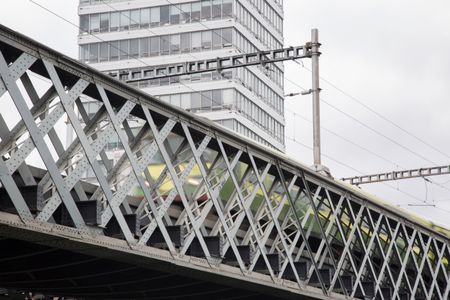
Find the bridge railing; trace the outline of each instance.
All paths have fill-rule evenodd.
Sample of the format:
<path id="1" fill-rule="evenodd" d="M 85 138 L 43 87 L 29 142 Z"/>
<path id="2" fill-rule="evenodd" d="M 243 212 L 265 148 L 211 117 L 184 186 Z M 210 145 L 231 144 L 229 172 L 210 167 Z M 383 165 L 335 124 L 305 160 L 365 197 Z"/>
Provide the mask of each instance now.
<path id="1" fill-rule="evenodd" d="M 130 246 L 156 247 L 166 249 L 174 258 L 185 255 L 205 258 L 213 269 L 225 264 L 235 266 L 245 278 L 255 272 L 263 274 L 274 283 L 294 285 L 300 293 L 307 286 L 315 287 L 324 294 L 383 299 L 448 299 L 450 286 L 449 270 L 450 246 L 446 232 L 423 224 L 383 205 L 355 189 L 316 173 L 279 153 L 258 145 L 208 121 L 178 109 L 53 51 L 6 28 L 0 27 L 0 156 L 0 210 L 18 214 L 24 223 L 42 222 L 67 226 L 79 231 L 125 239 Z M 42 178 L 33 177 L 28 164 L 39 161 L 46 171 Z M 121 147 L 112 158 L 107 149 L 112 140 Z M 60 133 L 67 127 L 72 139 Z"/>

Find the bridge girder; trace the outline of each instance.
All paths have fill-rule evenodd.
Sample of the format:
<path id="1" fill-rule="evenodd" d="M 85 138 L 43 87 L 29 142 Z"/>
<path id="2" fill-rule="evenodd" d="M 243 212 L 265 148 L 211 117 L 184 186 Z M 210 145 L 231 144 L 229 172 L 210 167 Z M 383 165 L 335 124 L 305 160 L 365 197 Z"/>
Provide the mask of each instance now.
<path id="1" fill-rule="evenodd" d="M 0 27 L 0 100 L 6 103 L 0 114 L 0 193 L 0 232 L 10 239 L 15 237 L 7 232 L 26 232 L 17 239 L 49 246 L 47 241 L 38 237 L 52 238 L 81 252 L 94 247 L 98 253 L 114 252 L 113 260 L 124 261 L 130 255 L 137 259 L 131 264 L 147 263 L 156 269 L 159 261 L 169 273 L 180 271 L 215 282 L 223 280 L 232 287 L 253 290 L 288 298 L 301 296 L 312 299 L 343 299 L 347 297 L 385 299 L 448 299 L 450 287 L 450 247 L 448 231 L 414 219 L 399 211 L 388 207 L 356 189 L 321 175 L 275 151 L 257 145 L 213 123 L 185 112 L 104 75 L 4 27 Z M 124 146 L 120 157 L 110 158 L 106 152 L 112 139 Z M 59 132 L 62 125 L 69 126 L 76 136 L 67 146 Z M 43 169 L 38 174 L 28 164 L 36 159 L 41 161 Z M 0 286 L 17 288 L 4 279 Z M 96 108 L 87 112 L 86 102 Z M 68 248 L 56 242 L 55 248 Z M 33 75 L 45 80 L 41 84 Z M 85 180 L 90 173 L 90 184 Z"/>

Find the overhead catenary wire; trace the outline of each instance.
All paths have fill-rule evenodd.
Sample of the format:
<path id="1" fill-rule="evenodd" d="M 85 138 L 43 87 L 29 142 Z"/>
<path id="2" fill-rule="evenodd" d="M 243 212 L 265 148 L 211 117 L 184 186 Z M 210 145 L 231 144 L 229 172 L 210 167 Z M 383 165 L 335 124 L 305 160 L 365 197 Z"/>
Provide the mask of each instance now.
<path id="1" fill-rule="evenodd" d="M 68 23 L 73 26 L 82 31 L 81 27 L 64 17 L 53 11 L 41 4 L 40 4 L 33 0 L 28 0 L 32 3 L 36 5 L 60 19 Z M 195 93 L 200 94 L 201 92 L 184 83 L 179 80 L 179 83 Z M 206 99 L 210 100 L 212 104 L 221 105 L 223 104 L 218 102 L 211 97 L 201 94 L 201 97 L 205 97 Z M 87 33 L 100 41 L 108 43 L 111 47 L 111 43 L 102 39 L 94 34 L 90 32 Z M 128 58 L 133 59 L 140 62 L 144 65 L 150 67 L 154 67 L 139 59 L 133 56 Z M 212 29 L 205 25 L 200 21 L 195 23 L 201 23 L 205 28 Z M 104 2 L 104 0 L 99 0 L 107 5 L 112 8 L 108 3 Z M 236 46 L 235 47 L 239 51 L 244 52 L 243 50 Z M 169 40 L 165 40 L 171 45 L 173 44 Z M 123 51 L 118 50 L 122 53 L 129 54 Z M 125 16 L 129 19 L 132 20 L 129 16 Z M 229 40 L 224 39 L 225 41 L 230 42 Z M 214 30 L 212 32 L 217 34 Z M 118 49 L 117 46 L 113 48 Z M 221 36 L 223 39 L 223 35 L 218 35 Z M 153 32 L 154 36 L 156 34 Z M 193 58 L 197 59 L 196 57 Z"/>
<path id="2" fill-rule="evenodd" d="M 367 125 L 363 122 L 347 113 L 343 111 L 321 98 L 321 101 L 341 113 L 352 119 L 356 122 L 370 130 L 387 139 L 398 146 L 422 159 L 437 165 L 436 163 L 430 160 L 416 152 L 407 147 L 402 145 L 393 139 L 387 136 L 375 129 Z M 79 26 L 67 19 L 61 16 L 42 5 L 32 0 L 29 1 L 37 5 L 56 16 L 60 18 L 81 30 Z M 295 82 L 286 77 L 285 79 L 305 91 L 307 90 Z M 112 6 L 104 0 L 101 0 L 104 4 L 118 12 L 122 14 L 121 12 Z M 179 83 L 184 86 L 188 88 L 194 92 L 199 93 L 198 91 L 180 81 Z M 207 29 L 211 30 L 211 28 L 205 25 L 202 21 L 195 22 L 200 24 Z M 135 59 L 147 66 L 150 66 L 143 61 L 134 57 L 130 58 Z M 181 9 L 179 5 L 174 6 L 182 13 L 187 13 Z M 104 42 L 107 42 L 95 35 L 89 32 L 89 34 Z M 212 30 L 212 34 L 216 34 L 222 38 L 224 36 Z M 213 98 L 205 97 L 212 101 L 212 103 L 218 104 Z M 127 15 L 124 15 L 133 22 L 137 22 L 134 20 Z M 145 29 L 154 35 L 156 35 L 154 32 L 147 28 Z M 167 3 L 174 5 L 173 3 L 169 0 L 166 0 Z M 236 46 L 235 46 L 239 51 L 243 52 L 243 50 Z M 196 59 L 198 58 L 189 53 L 190 56 Z M 171 45 L 170 39 L 166 41 Z M 232 42 L 227 40 L 226 40 L 228 42 Z M 304 66 L 303 64 L 300 65 Z"/>
<path id="3" fill-rule="evenodd" d="M 365 147 L 364 147 L 357 143 L 352 141 L 349 139 L 328 128 L 327 128 L 322 125 L 321 127 L 324 131 L 329 133 L 346 142 L 362 150 L 375 156 L 384 161 L 397 167 L 401 167 L 395 162 L 385 157 L 380 155 L 373 151 Z M 303 120 L 309 123 L 313 123 L 311 122 L 313 121 L 304 116 L 290 109 L 285 110 L 289 112 Z M 296 128 L 295 123 L 295 118 L 294 121 L 294 137 Z"/>
<path id="4" fill-rule="evenodd" d="M 401 144 L 377 130 L 361 121 L 357 118 L 347 113 L 335 106 L 321 98 L 322 103 L 323 102 L 332 108 L 352 119 L 356 122 L 363 126 L 388 140 L 398 146 L 418 157 L 435 165 L 439 165 L 422 155 Z M 180 6 L 175 4 L 169 0 L 166 0 L 167 3 L 173 5 L 182 13 L 186 13 Z M 124 14 L 118 10 L 104 0 L 101 0 L 104 4 L 118 12 Z M 295 82 L 291 80 L 285 76 L 284 78 L 288 81 L 299 87 L 303 90 L 306 91 L 306 90 Z M 184 86 L 188 88 L 194 92 L 199 93 L 198 91 L 180 81 L 179 83 Z M 206 25 L 200 20 L 195 22 L 202 25 L 205 28 L 211 30 L 211 28 Z M 366 108 L 371 110 L 371 111 L 379 116 L 383 117 L 383 116 L 367 106 Z M 212 34 L 215 34 L 224 39 L 223 35 L 216 32 L 217 31 L 212 31 Z M 218 104 L 215 100 L 207 96 L 205 97 L 213 103 Z M 332 84 L 336 88 L 346 94 L 343 90 L 334 85 L 331 82 L 327 81 L 328 84 Z M 40 6 L 47 10 L 60 18 L 62 17 L 38 4 Z M 64 18 L 63 19 L 78 28 L 80 27 Z M 405 130 L 402 127 L 401 129 L 411 135 L 420 140 L 419 138 Z M 137 22 L 134 20 L 127 15 L 124 15 L 133 22 Z M 245 52 L 235 45 L 233 46 L 241 52 Z M 154 35 L 156 35 L 155 33 L 147 28 L 145 29 Z M 304 65 L 294 60 L 297 63 L 303 67 L 308 70 Z M 189 53 L 190 56 L 196 59 L 198 58 Z M 401 127 L 393 122 L 391 123 L 400 128 Z M 167 41 L 171 46 L 172 44 L 169 39 Z M 232 42 L 225 39 L 226 42 L 230 43 Z M 322 77 L 321 78 L 323 80 L 327 80 Z M 32 0 L 29 0 L 34 3 L 36 3 Z M 142 59 L 138 61 L 143 62 Z M 94 36 L 92 33 L 88 33 Z M 148 66 L 145 62 L 143 63 Z M 354 96 L 353 98 L 357 100 Z"/>
<path id="5" fill-rule="evenodd" d="M 434 165 L 438 165 L 437 163 L 412 150 L 408 147 L 401 144 L 384 134 L 370 126 L 366 124 L 362 121 L 346 112 L 333 105 L 322 98 L 319 100 L 340 113 L 356 122 L 366 128 L 383 137 L 398 146 L 420 158 L 429 162 Z M 450 191 L 450 189 L 444 185 L 449 182 L 439 183 L 435 181 L 430 179 L 425 179 L 429 182 L 445 190 Z M 290 82 L 304 91 L 306 91 L 306 89 L 300 85 L 286 77 L 284 78 Z M 296 61 L 295 62 L 303 67 L 305 66 Z M 396 162 L 395 165 L 399 165 Z M 359 148 L 364 148 L 363 146 Z M 432 147 L 432 145 L 428 145 Z"/>
<path id="6" fill-rule="evenodd" d="M 356 118 L 345 112 L 321 98 L 320 100 L 329 106 L 350 118 L 357 122 L 368 129 L 387 139 L 391 142 L 422 159 L 431 163 L 435 165 L 439 165 L 437 163 L 432 161 L 424 156 L 399 143 L 393 139 L 384 134 Z M 181 13 L 187 13 L 181 9 L 179 5 L 175 5 L 174 3 L 169 0 L 165 1 L 170 4 L 175 6 Z M 307 91 L 307 90 L 285 76 L 283 78 L 301 88 L 303 91 Z M 429 182 L 449 191 L 450 189 L 444 186 L 433 181 L 429 180 Z M 203 22 L 199 21 L 200 24 L 207 29 L 212 29 L 203 23 Z M 294 62 L 306 68 L 301 60 L 301 63 L 294 59 Z M 213 31 L 213 34 L 216 34 L 222 38 L 223 38 L 223 35 L 216 33 L 218 32 Z M 244 52 L 244 51 L 235 45 L 234 45 L 239 51 Z M 379 155 L 374 153 L 373 151 L 368 151 L 379 157 Z M 363 147 L 359 147 L 367 151 L 367 149 Z M 230 43 L 232 41 L 225 40 Z M 409 131 L 403 130 L 407 133 Z M 394 164 L 398 166 L 395 162 Z M 319 78 L 323 79 L 322 77 Z M 398 126 L 397 124 L 394 125 Z M 383 159 L 386 160 L 386 158 Z"/>
<path id="7" fill-rule="evenodd" d="M 408 147 L 401 144 L 392 138 L 384 134 L 378 130 L 368 125 L 359 119 L 346 112 L 334 105 L 327 101 L 322 97 L 319 99 L 328 106 L 332 108 L 342 114 L 351 119 L 355 122 L 359 124 L 369 130 L 382 137 L 401 148 L 414 155 L 434 165 L 438 165 L 437 163 L 424 156 L 413 150 Z M 285 79 L 292 83 L 294 85 L 300 88 L 305 91 L 307 90 L 295 82 L 285 77 Z"/>
<path id="8" fill-rule="evenodd" d="M 436 204 L 430 204 L 414 195 L 403 190 L 397 187 L 395 187 L 387 183 L 384 182 L 380 183 L 386 186 L 391 189 L 401 193 L 409 197 L 415 201 L 419 204 L 431 207 L 450 214 L 450 210 Z M 359 174 L 364 174 L 363 172 L 331 156 L 325 153 L 322 153 L 324 157 L 325 157 L 338 164 L 355 172 Z M 290 140 L 295 143 L 301 146 L 310 150 L 314 149 L 312 147 L 300 142 L 297 140 L 286 135 L 286 139 Z M 405 205 L 396 205 L 399 206 L 413 206 L 409 203 Z"/>
<path id="9" fill-rule="evenodd" d="M 402 168 L 404 169 L 407 168 L 395 162 L 390 159 L 375 152 L 374 151 L 360 145 L 360 144 L 356 143 L 333 131 L 327 128 L 322 125 L 321 129 L 354 146 L 384 161 L 393 165 L 398 168 Z M 422 179 L 432 184 L 437 186 L 450 192 L 450 188 L 446 187 L 444 183 L 439 183 L 425 177 L 422 177 Z M 312 123 L 311 120 L 301 115 L 290 109 L 285 109 L 294 115 L 294 117 L 297 116 L 308 123 Z M 295 138 L 295 117 L 294 119 L 294 140 Z"/>
<path id="10" fill-rule="evenodd" d="M 380 135 L 397 145 L 419 157 L 432 163 L 437 164 L 414 151 L 402 145 L 391 138 L 383 134 L 377 130 L 367 125 L 358 119 L 341 110 L 322 99 L 321 100 L 328 105 L 338 111 L 357 122 L 363 126 Z M 36 2 L 32 0 L 29 0 L 32 2 L 51 13 L 67 22 L 71 24 L 79 29 L 81 29 L 79 26 Z M 122 14 L 132 21 L 137 22 L 127 15 L 124 14 L 108 3 L 104 0 L 101 0 L 103 3 L 112 9 Z M 181 13 L 187 13 L 181 9 L 179 5 L 175 5 L 169 0 L 165 1 L 170 4 L 175 6 Z M 199 93 L 198 91 L 180 81 L 179 83 L 184 86 L 188 88 L 194 92 Z M 286 77 L 284 78 L 305 91 L 307 90 L 293 81 Z M 195 22 L 200 24 L 207 29 L 211 30 L 211 28 L 206 25 L 201 21 Z M 155 32 L 147 28 L 144 28 L 153 35 L 158 35 Z M 107 42 L 95 35 L 89 32 L 89 34 L 104 42 Z M 139 61 L 147 66 L 150 66 L 143 61 L 137 58 L 130 57 Z M 215 31 L 212 31 L 212 33 L 217 35 L 224 39 L 223 35 L 219 34 Z M 212 101 L 212 103 L 218 104 L 215 100 L 209 97 L 205 97 Z M 190 53 L 187 54 L 195 59 L 198 59 Z M 239 51 L 243 52 L 243 50 L 236 46 L 235 46 Z M 165 40 L 171 45 L 172 45 L 171 40 Z M 229 43 L 232 41 L 224 40 Z M 301 64 L 303 67 L 305 65 Z"/>
<path id="11" fill-rule="evenodd" d="M 423 144 L 427 146 L 431 149 L 450 159 L 450 155 L 444 152 L 440 149 L 421 138 L 415 134 L 404 128 L 397 123 L 376 110 L 367 104 L 363 101 L 352 95 L 348 92 L 339 87 L 335 84 L 322 76 L 320 76 L 320 80 L 321 80 L 350 99 L 366 109 L 381 119 L 385 121 Z M 298 63 L 300 62 L 294 61 L 310 72 L 312 71 L 303 64 Z"/>
<path id="12" fill-rule="evenodd" d="M 357 122 L 361 125 L 381 136 L 398 146 L 405 150 L 422 159 L 435 165 L 439 165 L 437 163 L 431 160 L 406 146 L 399 143 L 395 140 L 391 138 L 370 126 L 359 120 L 358 118 L 354 117 L 347 113 L 321 98 L 320 100 L 329 106 L 341 113 Z M 413 134 L 397 125 L 397 124 L 391 121 L 392 124 L 419 140 L 423 143 L 427 143 Z M 284 75 L 284 79 L 290 82 L 299 87 L 305 92 L 307 90 L 296 83 L 285 76 Z M 434 184 L 450 191 L 448 188 L 440 184 L 438 184 L 430 180 L 430 182 Z M 181 13 L 187 13 L 181 9 L 179 5 L 175 5 L 175 6 Z M 294 62 L 306 68 L 302 61 L 301 63 L 295 60 Z M 200 21 L 198 22 L 208 29 L 212 29 L 204 24 L 204 23 Z M 167 3 L 174 5 L 174 3 L 169 0 L 166 0 Z M 218 34 L 222 38 L 224 37 L 213 30 L 213 34 Z M 244 51 L 235 45 L 235 46 L 239 51 L 244 52 Z M 373 112 L 382 117 L 382 115 L 378 113 L 373 110 Z M 371 109 L 368 105 L 366 108 Z M 429 146 L 433 148 L 433 146 L 426 144 Z M 323 77 L 319 77 L 322 79 L 323 81 Z M 343 90 L 340 91 L 345 93 Z"/>
<path id="13" fill-rule="evenodd" d="M 390 140 L 399 146 L 410 152 L 412 151 L 409 148 L 397 143 L 393 140 L 372 128 L 356 118 L 346 113 L 322 99 L 320 100 L 336 110 L 353 119 L 365 127 Z M 70 24 L 81 30 L 79 26 L 67 19 L 49 9 L 33 0 L 28 0 L 31 2 L 52 14 Z M 94 34 L 90 33 L 88 34 L 93 36 L 97 39 L 103 42 L 110 44 L 109 42 L 102 39 Z M 191 90 L 196 93 L 200 93 L 200 92 L 185 84 L 181 82 L 178 82 Z M 305 89 L 293 81 L 286 77 L 283 78 L 299 87 L 305 91 Z M 134 57 L 129 57 L 142 63 L 147 66 L 152 67 L 140 59 Z M 415 155 L 420 157 L 423 159 L 430 161 L 418 153 L 413 152 Z M 206 29 L 212 29 L 205 25 L 200 21 L 196 22 L 202 24 Z M 212 103 L 218 103 L 209 97 L 205 97 L 212 101 Z M 403 193 L 405 193 L 411 196 L 413 196 L 405 192 L 395 188 L 394 189 L 398 190 Z M 243 50 L 235 46 L 236 49 L 243 52 Z M 348 165 L 343 165 L 350 168 L 356 170 Z M 174 4 L 168 0 L 166 0 L 169 4 Z M 113 47 L 123 53 L 125 53 L 119 49 L 115 47 Z M 419 199 L 415 197 L 416 200 L 423 201 Z M 218 34 L 217 32 L 213 32 L 213 34 Z M 180 8 L 179 11 L 183 12 Z M 223 35 L 218 35 L 221 36 L 223 39 Z M 100 0 L 103 2 L 105 0 Z M 341 165 L 343 164 L 339 162 Z M 437 163 L 431 162 L 435 164 Z"/>

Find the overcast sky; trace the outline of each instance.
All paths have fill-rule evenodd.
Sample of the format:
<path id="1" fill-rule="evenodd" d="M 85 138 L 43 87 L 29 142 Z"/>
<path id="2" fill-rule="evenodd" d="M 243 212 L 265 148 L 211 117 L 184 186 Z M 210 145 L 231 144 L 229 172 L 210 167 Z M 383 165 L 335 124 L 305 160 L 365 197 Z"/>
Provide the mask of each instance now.
<path id="1" fill-rule="evenodd" d="M 450 96 L 450 2 L 442 0 L 425 1 L 413 0 L 339 0 L 285 0 L 285 46 L 301 45 L 310 40 L 310 28 L 319 28 L 322 55 L 320 63 L 322 77 L 346 93 L 340 92 L 335 88 L 322 80 L 322 140 L 323 162 L 336 178 L 396 170 L 450 164 Z M 76 35 L 79 30 L 27 0 L 1 0 L 0 22 L 72 57 L 77 57 Z M 393 203 L 450 227 L 450 176 L 429 177 L 431 184 L 419 179 L 363 186 L 367 190 Z M 307 164 L 312 164 L 312 151 L 306 147 L 312 146 L 311 105 L 311 96 L 299 96 L 286 99 L 286 141 L 288 154 Z M 287 93 L 301 91 L 295 83 L 306 89 L 311 87 L 310 61 L 304 60 L 304 66 L 290 62 L 285 63 L 286 71 L 285 89 Z M 77 25 L 77 0 L 34 0 Z M 424 201 L 437 207 L 409 206 Z M 363 106 L 365 105 L 389 121 L 384 120 Z M 411 132 L 416 138 L 404 132 Z"/>

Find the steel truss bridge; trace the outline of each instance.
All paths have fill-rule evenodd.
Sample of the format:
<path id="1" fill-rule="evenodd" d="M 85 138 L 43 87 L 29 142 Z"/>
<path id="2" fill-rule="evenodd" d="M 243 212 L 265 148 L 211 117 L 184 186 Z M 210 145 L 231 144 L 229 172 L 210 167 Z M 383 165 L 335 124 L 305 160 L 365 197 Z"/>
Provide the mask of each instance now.
<path id="1" fill-rule="evenodd" d="M 165 103 L 65 56 L 7 28 L 0 27 L 0 229 L 0 293 L 37 292 L 80 299 L 270 299 L 449 299 L 450 283 L 450 252 L 449 231 L 393 208 L 353 187 L 319 174 L 277 152 L 258 145 L 219 126 Z M 112 136 L 124 146 L 121 156 L 113 160 L 104 152 Z M 68 146 L 59 132 L 68 125 L 76 135 Z M 86 111 L 83 98 L 98 104 L 97 111 Z M 31 167 L 29 161 L 40 161 L 42 168 Z M 85 182 L 86 174 L 92 174 L 90 181 Z"/>

